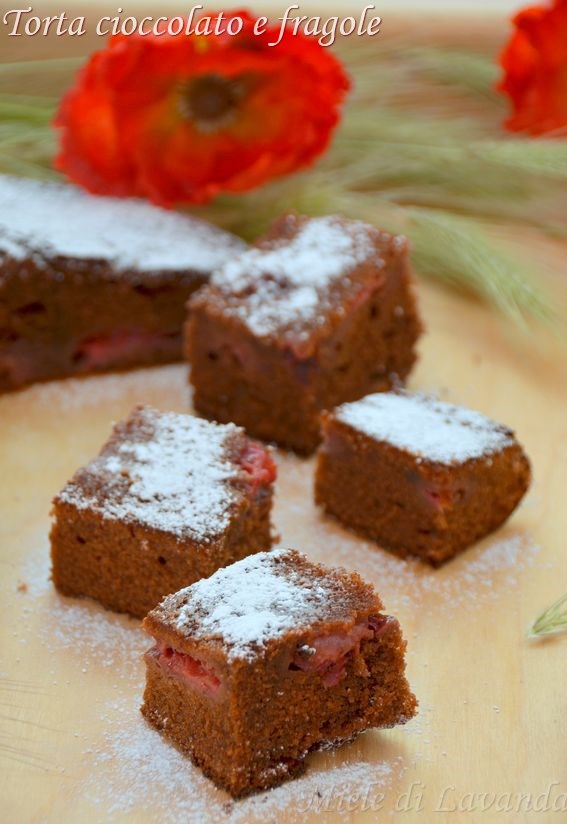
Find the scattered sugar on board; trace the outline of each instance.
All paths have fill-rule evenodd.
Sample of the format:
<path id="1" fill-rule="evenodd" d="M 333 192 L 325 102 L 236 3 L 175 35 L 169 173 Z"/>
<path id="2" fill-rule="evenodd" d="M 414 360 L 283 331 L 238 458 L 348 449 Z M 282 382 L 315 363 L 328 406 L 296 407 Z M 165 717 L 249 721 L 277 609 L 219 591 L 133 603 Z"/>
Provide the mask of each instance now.
<path id="1" fill-rule="evenodd" d="M 148 407 L 134 412 L 135 426 L 121 433 L 119 441 L 107 448 L 82 471 L 78 480 L 73 479 L 60 493 L 59 499 L 80 509 L 92 509 L 104 518 L 131 523 L 139 523 L 180 536 L 205 540 L 221 533 L 228 524 L 236 493 L 231 483 L 236 470 L 234 464 L 225 457 L 229 441 L 239 430 L 233 424 L 219 425 L 184 414 L 161 413 Z M 96 480 L 96 494 L 88 494 L 83 476 Z"/>
<path id="2" fill-rule="evenodd" d="M 268 336 L 289 326 L 296 328 L 322 314 L 328 306 L 331 288 L 339 281 L 344 283 L 348 273 L 372 256 L 375 266 L 382 263 L 374 248 L 368 229 L 363 223 L 352 221 L 345 226 L 336 216 L 314 218 L 300 228 L 296 236 L 289 241 L 283 240 L 270 249 L 251 249 L 226 263 L 219 272 L 214 274 L 212 281 L 227 298 L 226 313 L 238 315 L 257 336 Z"/>
<path id="3" fill-rule="evenodd" d="M 177 629 L 184 630 L 190 625 L 192 637 L 218 637 L 230 645 L 229 658 L 251 658 L 267 641 L 281 636 L 298 625 L 312 622 L 321 614 L 321 610 L 328 610 L 334 588 L 323 579 L 317 585 L 300 571 L 278 562 L 290 555 L 287 549 L 278 549 L 268 553 L 260 553 L 244 559 L 169 597 L 164 604 L 164 612 L 175 611 Z"/>
<path id="4" fill-rule="evenodd" d="M 78 666 L 114 667 L 113 677 L 120 680 L 141 677 L 143 670 L 141 657 L 149 645 L 148 636 L 141 631 L 139 621 L 106 610 L 89 599 L 80 600 L 62 597 L 55 590 L 50 580 L 50 564 L 48 547 L 42 547 L 43 551 L 29 555 L 22 567 L 21 577 L 27 584 L 26 600 L 20 608 L 22 616 L 18 629 L 24 638 L 29 636 L 27 622 L 30 618 L 42 644 L 54 655 L 64 651 L 65 655 L 72 655 Z M 31 599 L 27 607 L 27 595 Z M 36 620 L 41 614 L 41 622 Z"/>
<path id="5" fill-rule="evenodd" d="M 14 416 L 14 420 L 21 421 L 20 413 L 30 414 L 30 409 L 47 411 L 53 416 L 58 410 L 63 413 L 78 412 L 91 408 L 106 407 L 129 411 L 137 403 L 144 403 L 161 408 L 186 410 L 190 408 L 191 391 L 187 379 L 187 367 L 184 363 L 174 365 L 140 369 L 126 373 L 97 375 L 36 384 L 15 394 L 7 394 L 0 397 L 0 410 Z"/>
<path id="6" fill-rule="evenodd" d="M 52 653 L 54 661 L 73 658 L 77 666 L 89 656 L 96 667 L 95 659 L 111 662 L 113 678 L 127 677 L 128 700 L 116 712 L 120 720 L 112 720 L 108 711 L 101 723 L 102 743 L 92 742 L 85 757 L 94 767 L 87 781 L 92 799 L 100 804 L 101 820 L 124 820 L 124 815 L 155 807 L 160 822 L 190 822 L 226 821 L 244 822 L 287 820 L 305 821 L 305 801 L 332 793 L 345 777 L 344 770 L 356 771 L 348 777 L 347 790 L 355 798 L 365 792 L 376 771 L 379 792 L 396 780 L 399 761 L 393 759 L 388 763 L 356 762 L 350 765 L 343 760 L 354 755 L 352 746 L 338 751 L 319 773 L 319 755 L 314 758 L 306 776 L 268 793 L 238 802 L 229 802 L 192 765 L 145 725 L 137 712 L 144 678 L 139 655 L 146 647 L 146 640 L 133 621 L 109 614 L 88 601 L 69 601 L 56 595 L 49 580 L 48 548 L 42 541 L 18 571 L 18 578 L 27 583 L 25 592 L 17 594 L 15 582 L 8 609 L 17 618 L 22 641 L 29 641 L 29 654 L 33 654 L 32 631 L 24 610 L 42 618 L 33 622 L 34 637 L 39 626 L 39 642 Z M 521 575 L 537 561 L 538 549 L 519 534 L 510 534 L 508 529 L 468 552 L 445 569 L 432 571 L 415 562 L 399 560 L 350 534 L 322 516 L 310 502 L 312 477 L 309 463 L 284 455 L 279 458 L 281 486 L 275 517 L 285 544 L 300 546 L 314 559 L 355 568 L 375 583 L 392 611 L 400 607 L 408 615 L 421 610 L 425 599 L 435 615 L 485 603 L 487 599 L 498 599 L 506 589 L 516 592 Z M 129 375 L 32 388 L 44 398 L 72 400 L 65 394 L 70 383 L 77 385 L 73 393 L 78 408 L 91 404 L 91 388 L 95 383 L 101 401 L 106 392 L 102 386 L 115 387 L 117 400 L 121 399 L 124 381 L 143 388 L 148 370 Z M 394 733 L 420 739 L 411 747 L 411 759 L 421 758 L 431 736 L 421 703 L 419 718 Z M 409 660 L 412 666 L 423 665 L 417 642 L 410 639 Z M 184 370 L 181 366 L 154 371 L 148 389 L 152 390 L 155 375 Z M 94 622 L 103 625 L 93 636 Z M 115 809 L 110 817 L 106 811 L 109 804 Z M 162 389 L 169 384 L 169 373 Z"/>
<path id="7" fill-rule="evenodd" d="M 176 824 L 181 821 L 191 824 L 217 824 L 220 820 L 232 824 L 247 824 L 285 819 L 290 822 L 303 822 L 309 813 L 317 817 L 328 812 L 336 820 L 348 820 L 354 807 L 360 809 L 363 802 L 376 803 L 383 793 L 386 807 L 391 786 L 406 771 L 407 765 L 401 755 L 393 755 L 388 761 L 362 760 L 348 761 L 352 747 L 308 757 L 306 775 L 271 790 L 239 801 L 234 801 L 224 792 L 217 789 L 200 771 L 144 722 L 137 707 L 119 700 L 109 703 L 100 719 L 105 731 L 101 742 L 89 748 L 84 755 L 88 767 L 86 780 L 77 790 L 89 803 L 104 809 L 105 821 L 122 820 L 124 815 L 143 812 L 166 824 Z"/>
<path id="8" fill-rule="evenodd" d="M 77 187 L 0 175 L 0 248 L 18 260 L 31 256 L 41 265 L 42 258 L 61 256 L 72 258 L 108 261 L 117 270 L 135 270 L 147 272 L 190 270 L 209 272 L 234 256 L 235 252 L 247 248 L 238 239 L 200 220 L 155 207 L 143 201 L 91 196 Z"/>
<path id="9" fill-rule="evenodd" d="M 430 460 L 446 464 L 462 461 L 492 453 L 513 443 L 510 431 L 476 411 L 446 403 L 425 395 L 411 395 L 404 393 L 377 393 L 358 401 L 340 406 L 335 413 L 338 419 L 369 436 Z"/>

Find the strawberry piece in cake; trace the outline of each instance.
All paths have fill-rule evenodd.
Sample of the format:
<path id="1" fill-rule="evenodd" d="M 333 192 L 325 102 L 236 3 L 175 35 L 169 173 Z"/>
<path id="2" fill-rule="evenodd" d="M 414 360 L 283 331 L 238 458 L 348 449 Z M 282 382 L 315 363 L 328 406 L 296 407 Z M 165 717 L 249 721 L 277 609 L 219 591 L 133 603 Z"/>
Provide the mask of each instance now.
<path id="1" fill-rule="evenodd" d="M 53 580 L 61 594 L 92 597 L 108 608 L 142 617 L 165 596 L 251 553 L 269 549 L 272 544 L 270 518 L 275 465 L 267 448 L 250 441 L 242 430 L 233 425 L 217 425 L 186 415 L 159 412 L 147 407 L 139 407 L 117 427 L 97 458 L 78 471 L 54 501 L 55 522 L 51 531 Z"/>
<path id="2" fill-rule="evenodd" d="M 200 220 L 166 211 L 137 200 L 95 197 L 75 187 L 0 175 L 0 392 L 18 388 L 32 381 L 181 360 L 181 339 L 187 298 L 208 280 L 212 271 L 247 247 L 239 239 Z"/>
<path id="3" fill-rule="evenodd" d="M 407 241 L 359 222 L 332 217 L 310 219 L 289 215 L 280 220 L 265 239 L 219 268 L 207 286 L 191 297 L 187 330 L 187 349 L 196 409 L 207 417 L 224 422 L 233 421 L 245 427 L 251 435 L 306 454 L 312 452 L 320 440 L 320 411 L 359 397 L 372 390 L 385 390 L 408 375 L 415 360 L 414 346 L 421 330 L 412 287 Z"/>
<path id="4" fill-rule="evenodd" d="M 405 645 L 397 619 L 382 614 L 382 604 L 375 591 L 356 574 L 315 564 L 294 550 L 280 549 L 254 555 L 168 597 L 145 618 L 143 626 L 156 642 L 146 655 L 147 678 L 142 711 L 145 717 L 220 786 L 236 797 L 279 784 L 301 772 L 309 751 L 340 745 L 370 727 L 389 727 L 407 722 L 415 713 L 416 703 L 405 677 Z"/>
<path id="5" fill-rule="evenodd" d="M 530 483 L 530 464 L 512 431 L 478 413 L 424 396 L 399 392 L 370 395 L 357 402 L 346 404 L 323 416 L 324 440 L 319 453 L 315 489 L 316 501 L 344 524 L 400 555 L 414 555 L 438 566 L 498 527 L 509 517 L 524 495 Z"/>

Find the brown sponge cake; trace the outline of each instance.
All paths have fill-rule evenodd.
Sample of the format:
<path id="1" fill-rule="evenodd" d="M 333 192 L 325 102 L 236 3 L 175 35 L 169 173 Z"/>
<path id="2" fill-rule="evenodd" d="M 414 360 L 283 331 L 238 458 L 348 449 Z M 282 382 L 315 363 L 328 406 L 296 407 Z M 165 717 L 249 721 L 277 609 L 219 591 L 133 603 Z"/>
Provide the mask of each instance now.
<path id="1" fill-rule="evenodd" d="M 511 430 L 474 411 L 438 401 L 430 397 L 399 392 L 374 394 L 353 403 L 343 405 L 323 417 L 324 440 L 319 453 L 315 489 L 316 501 L 344 524 L 400 555 L 416 555 L 434 565 L 439 565 L 498 527 L 511 515 L 529 487 L 531 474 L 529 461 Z"/>
<path id="2" fill-rule="evenodd" d="M 205 416 L 222 422 L 233 421 L 245 427 L 251 435 L 308 455 L 320 441 L 320 412 L 375 390 L 385 390 L 408 375 L 415 360 L 415 344 L 421 330 L 413 291 L 407 240 L 359 222 L 336 217 L 307 218 L 289 214 L 277 222 L 267 236 L 254 247 L 226 263 L 190 301 L 187 329 L 187 349 L 196 409 Z"/>
<path id="3" fill-rule="evenodd" d="M 249 440 L 243 431 L 234 425 L 218 425 L 187 415 L 160 412 L 147 407 L 137 407 L 127 419 L 117 425 L 98 457 L 79 471 L 54 500 L 54 522 L 51 533 L 52 575 L 55 586 L 64 595 L 95 598 L 106 608 L 142 617 L 165 596 L 248 554 L 269 549 L 272 542 L 270 517 L 275 466 L 267 449 Z"/>
<path id="4" fill-rule="evenodd" d="M 181 337 L 186 301 L 194 290 L 206 283 L 212 271 L 246 247 L 240 240 L 200 220 L 159 209 L 141 201 L 92 196 L 75 187 L 0 175 L 0 392 L 20 387 L 32 382 L 70 375 L 161 363 L 181 359 Z"/>
<path id="5" fill-rule="evenodd" d="M 301 772 L 308 752 L 344 743 L 369 727 L 388 727 L 408 721 L 415 713 L 416 703 L 405 677 L 405 644 L 397 620 L 384 614 L 378 594 L 356 574 L 311 563 L 304 555 L 292 550 L 278 549 L 244 559 L 167 598 L 146 617 L 143 626 L 156 642 L 146 655 L 147 679 L 142 711 L 148 721 L 181 749 L 212 779 L 236 797 L 279 784 Z"/>

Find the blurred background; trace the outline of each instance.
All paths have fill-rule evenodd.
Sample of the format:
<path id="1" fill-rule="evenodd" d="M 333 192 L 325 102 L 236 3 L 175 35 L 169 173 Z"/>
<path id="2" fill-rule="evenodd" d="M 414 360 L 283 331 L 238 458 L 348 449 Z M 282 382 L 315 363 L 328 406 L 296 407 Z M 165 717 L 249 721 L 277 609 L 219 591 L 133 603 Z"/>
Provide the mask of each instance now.
<path id="1" fill-rule="evenodd" d="M 339 37 L 333 49 L 354 83 L 330 149 L 310 170 L 284 177 L 238 197 L 221 197 L 196 212 L 250 240 L 262 233 L 271 220 L 287 208 L 311 214 L 341 212 L 411 236 L 415 264 L 419 274 L 475 296 L 514 320 L 548 320 L 565 301 L 565 276 L 561 265 L 567 228 L 567 144 L 565 140 L 535 140 L 506 129 L 511 103 L 497 88 L 504 75 L 500 57 L 513 32 L 512 15 L 527 4 L 514 0 L 376 0 L 373 4 L 384 23 L 378 37 Z M 5 26 L 0 28 L 0 171 L 56 178 L 52 165 L 58 142 L 51 123 L 62 95 L 74 82 L 77 70 L 92 51 L 105 47 L 105 38 L 94 35 L 96 20 L 124 8 L 120 17 L 187 13 L 197 3 L 153 0 L 66 0 L 64 7 L 70 16 L 84 15 L 89 25 L 84 37 L 8 37 Z M 369 3 L 362 0 L 214 0 L 200 0 L 205 10 L 249 8 L 255 13 L 280 17 L 288 6 L 299 5 L 293 15 L 358 16 Z M 62 5 L 51 0 L 39 0 L 32 5 L 36 14 L 58 14 Z"/>

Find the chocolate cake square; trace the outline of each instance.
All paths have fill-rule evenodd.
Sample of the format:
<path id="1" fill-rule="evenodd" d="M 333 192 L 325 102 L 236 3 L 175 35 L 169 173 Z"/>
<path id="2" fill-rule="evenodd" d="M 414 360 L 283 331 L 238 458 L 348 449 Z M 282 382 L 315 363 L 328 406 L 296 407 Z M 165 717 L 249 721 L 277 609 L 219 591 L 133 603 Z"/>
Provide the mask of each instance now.
<path id="1" fill-rule="evenodd" d="M 320 441 L 320 411 L 357 398 L 372 390 L 385 390 L 406 377 L 415 361 L 414 346 L 421 329 L 416 309 L 409 266 L 407 241 L 362 223 L 336 217 L 308 218 L 287 214 L 257 246 L 226 263 L 190 301 L 187 329 L 187 349 L 196 409 L 205 416 L 223 422 L 231 420 L 245 427 L 251 435 L 309 455 Z"/>
<path id="2" fill-rule="evenodd" d="M 146 655 L 147 678 L 142 711 L 147 720 L 193 760 L 214 782 L 236 797 L 273 786 L 300 773 L 309 751 L 341 745 L 367 728 L 403 724 L 415 714 L 416 702 L 405 678 L 405 645 L 397 619 L 385 615 L 378 594 L 356 574 L 311 563 L 305 556 L 293 550 L 278 549 L 242 560 L 167 598 L 145 618 L 143 626 L 156 642 Z"/>
<path id="3" fill-rule="evenodd" d="M 86 373 L 180 360 L 182 353 L 182 329 L 185 318 L 185 304 L 191 293 L 208 281 L 211 271 L 247 247 L 240 240 L 205 223 L 134 200 L 94 197 L 75 187 L 0 176 L 0 392 L 14 389 L 35 381 Z"/>
<path id="4" fill-rule="evenodd" d="M 233 425 L 218 425 L 187 415 L 160 412 L 140 405 L 126 420 L 118 424 L 97 458 L 76 473 L 54 501 L 54 521 L 51 533 L 52 577 L 56 587 L 63 595 L 94 598 L 107 608 L 141 618 L 165 596 L 249 554 L 269 549 L 272 544 L 270 517 L 275 466 L 267 448 L 249 440 L 243 430 Z"/>
<path id="5" fill-rule="evenodd" d="M 512 513 L 529 487 L 531 473 L 529 461 L 511 430 L 474 411 L 438 401 L 430 397 L 399 392 L 374 394 L 353 403 L 346 404 L 323 416 L 323 442 L 318 455 L 315 490 L 316 501 L 342 523 L 399 555 L 415 555 L 435 566 L 440 565 L 476 541 L 499 527 Z"/>

